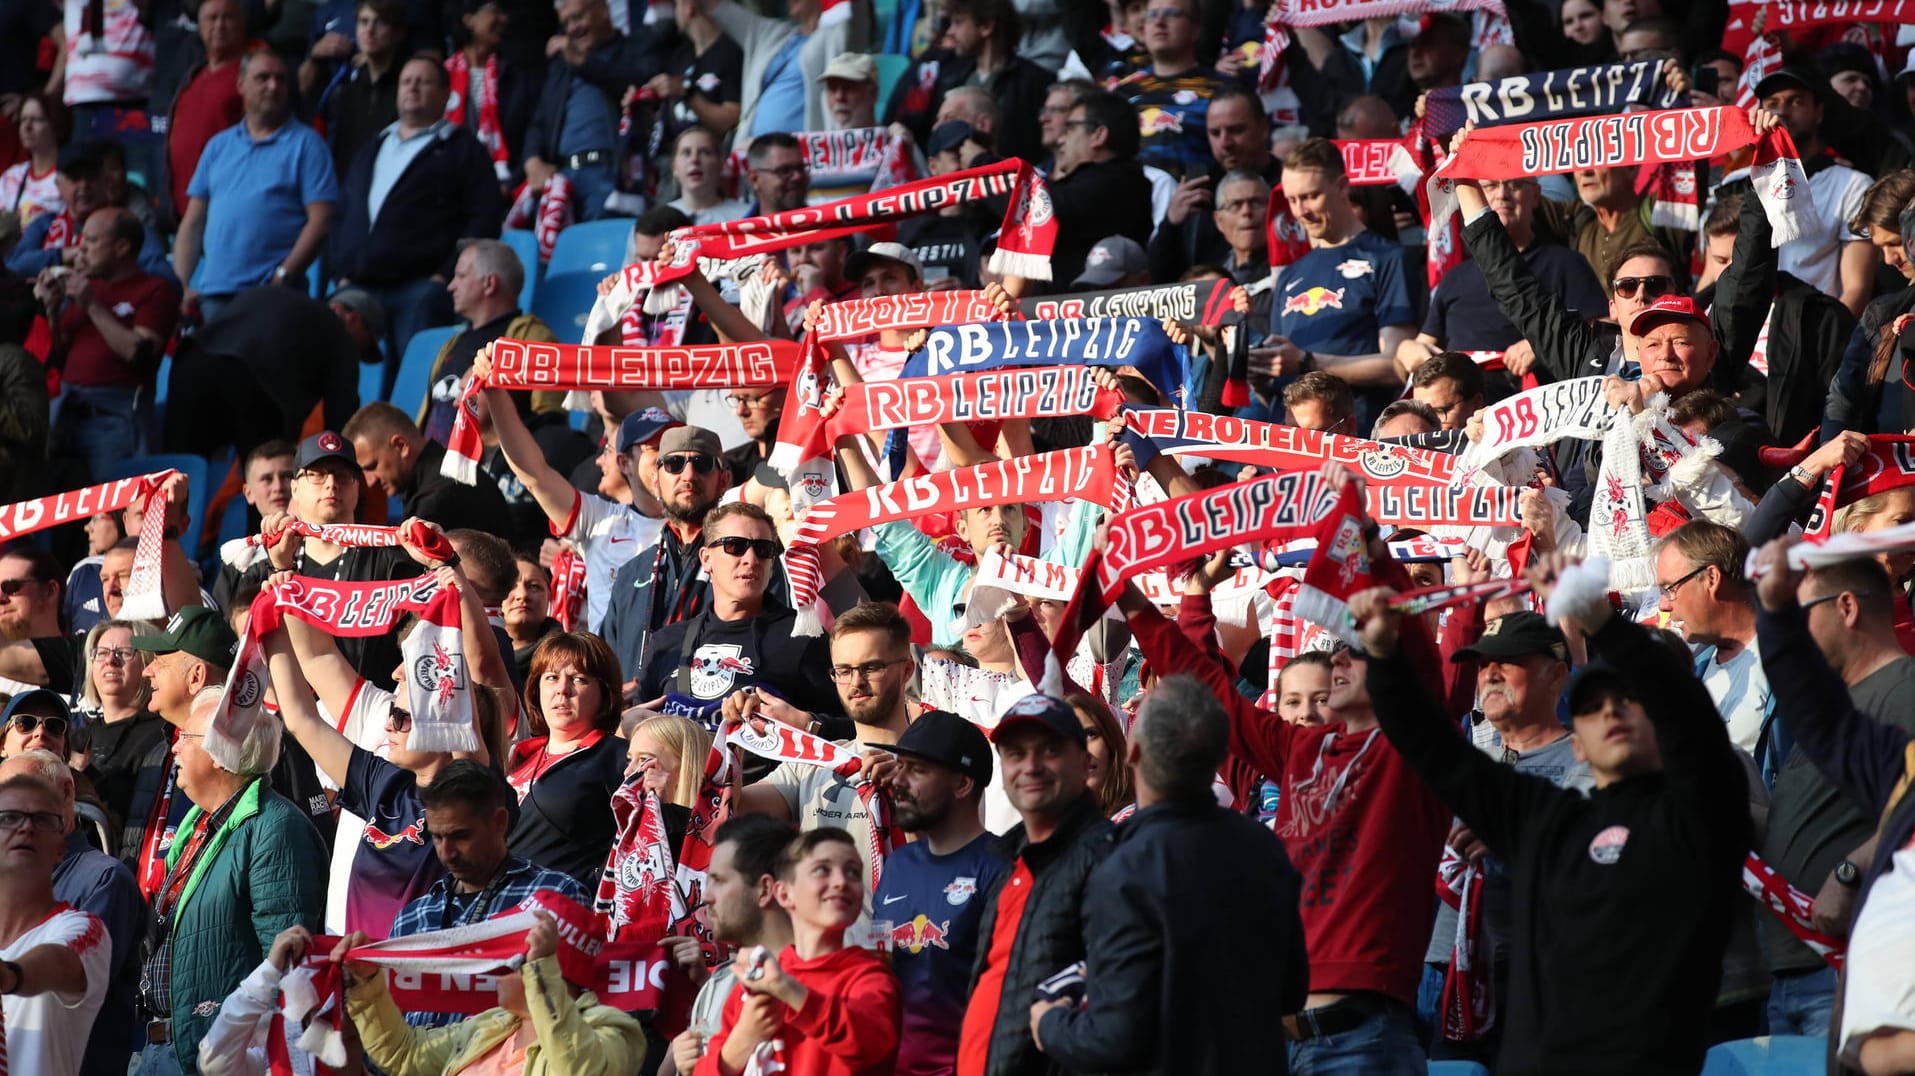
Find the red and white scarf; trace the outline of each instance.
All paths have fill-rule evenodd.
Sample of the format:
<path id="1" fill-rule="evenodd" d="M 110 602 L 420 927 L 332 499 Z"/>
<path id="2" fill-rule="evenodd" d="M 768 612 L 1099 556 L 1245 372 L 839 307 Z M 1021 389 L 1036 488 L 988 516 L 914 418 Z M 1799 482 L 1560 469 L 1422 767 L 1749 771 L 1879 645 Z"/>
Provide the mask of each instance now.
<path id="1" fill-rule="evenodd" d="M 476 103 L 477 126 L 474 132 L 493 162 L 497 178 L 503 183 L 511 174 L 510 152 L 505 142 L 499 110 L 499 56 L 495 53 L 487 57 L 475 81 L 471 61 L 464 50 L 453 53 L 444 63 L 450 91 L 444 115 L 445 120 L 454 125 L 464 125 L 468 100 Z"/>
<path id="2" fill-rule="evenodd" d="M 809 171 L 813 205 L 828 198 L 831 193 L 841 194 L 860 189 L 873 192 L 902 185 L 920 179 L 909 139 L 895 138 L 888 126 L 842 130 L 792 132 Z M 749 167 L 745 148 L 735 149 L 726 159 L 720 181 L 730 190 L 739 190 Z"/>
<path id="3" fill-rule="evenodd" d="M 790 380 L 797 366 L 799 344 L 784 340 L 684 347 L 646 348 L 548 343 L 502 338 L 491 344 L 492 369 L 489 378 L 466 377 L 441 470 L 447 476 L 468 485 L 475 484 L 483 447 L 476 417 L 477 395 L 486 388 L 558 390 L 600 389 L 653 390 L 782 386 Z"/>
<path id="4" fill-rule="evenodd" d="M 167 617 L 161 581 L 167 505 L 165 485 L 177 472 L 168 470 L 104 483 L 0 506 L 0 542 L 7 542 L 44 529 L 85 520 L 97 514 L 118 512 L 139 501 L 142 506 L 141 525 L 133 564 L 120 616 L 125 619 L 161 621 Z"/>
<path id="5" fill-rule="evenodd" d="M 549 612 L 565 631 L 573 631 L 585 606 L 586 569 L 583 557 L 569 547 L 563 549 L 555 556 L 551 569 L 552 582 Z"/>
<path id="6" fill-rule="evenodd" d="M 1847 940 L 1830 937 L 1813 925 L 1813 897 L 1800 891 L 1773 869 L 1756 852 L 1750 852 L 1745 859 L 1742 875 L 1744 889 L 1775 916 L 1801 942 L 1838 970 L 1843 966 Z"/>
<path id="7" fill-rule="evenodd" d="M 1809 186 L 1795 146 L 1784 128 L 1776 128 L 1758 136 L 1744 111 L 1728 107 L 1651 111 L 1482 128 L 1473 132 L 1457 153 L 1436 170 L 1427 184 L 1432 230 L 1447 226 L 1458 216 L 1453 180 L 1547 175 L 1587 168 L 1707 160 L 1753 145 L 1752 186 L 1774 229 L 1776 247 L 1808 234 Z"/>
<path id="8" fill-rule="evenodd" d="M 507 229 L 523 229 L 529 227 L 535 232 L 540 263 L 549 261 L 559 233 L 572 224 L 575 217 L 573 183 L 563 172 L 556 172 L 539 188 L 533 188 L 528 181 L 522 182 L 515 193 L 503 226 Z"/>
<path id="9" fill-rule="evenodd" d="M 631 778 L 614 793 L 612 805 L 618 835 L 601 873 L 595 908 L 606 917 L 608 935 L 614 940 L 652 943 L 665 936 L 688 936 L 698 939 L 709 963 L 720 959 L 722 947 L 712 933 L 704 894 L 715 830 L 731 816 L 729 789 L 734 764 L 729 751 L 715 744 L 708 752 L 702 780 L 683 839 L 676 851 L 669 846 L 658 796 L 643 789 L 643 779 Z"/>
<path id="10" fill-rule="evenodd" d="M 1833 527 L 1835 511 L 1864 498 L 1915 484 L 1915 435 L 1869 434 L 1869 451 L 1853 465 L 1838 465 L 1825 476 L 1805 531 L 1812 538 L 1825 538 Z M 1879 535 L 1903 529 L 1891 528 L 1865 540 L 1880 541 Z"/>
<path id="11" fill-rule="evenodd" d="M 1496 1013 L 1493 982 L 1482 922 L 1482 892 L 1485 874 L 1446 844 L 1438 867 L 1435 886 L 1437 896 L 1457 912 L 1451 958 L 1442 988 L 1440 1008 L 1441 1034 L 1446 1041 L 1465 1042 L 1482 1040 L 1494 1026 Z"/>
<path id="12" fill-rule="evenodd" d="M 42 246 L 42 250 L 58 250 L 77 244 L 80 238 L 80 230 L 75 224 L 70 210 L 63 209 L 51 218 Z"/>
<path id="13" fill-rule="evenodd" d="M 1455 481 L 1459 483 L 1503 456 L 1520 448 L 1537 448 L 1568 438 L 1599 439 L 1607 432 L 1614 410 L 1603 394 L 1603 377 L 1587 377 L 1555 382 L 1508 397 L 1482 410 L 1482 435 L 1459 456 Z"/>
<path id="14" fill-rule="evenodd" d="M 923 292 L 848 300 L 823 305 L 812 331 L 818 340 L 829 342 L 874 335 L 880 332 L 931 328 L 946 325 L 1003 320 L 998 308 L 986 298 L 984 291 L 953 291 Z"/>
<path id="15" fill-rule="evenodd" d="M 854 751 L 794 727 L 774 722 L 762 722 L 762 728 L 747 720 L 728 733 L 725 743 L 771 761 L 821 767 L 847 779 L 854 787 L 868 818 L 866 854 L 870 895 L 878 892 L 884 866 L 889 854 L 904 843 L 904 834 L 893 830 L 890 820 L 891 801 L 889 791 L 860 776 L 863 758 Z"/>
<path id="16" fill-rule="evenodd" d="M 1374 575 L 1368 553 L 1368 543 L 1363 533 L 1363 511 L 1354 482 L 1344 487 L 1330 511 L 1324 514 L 1314 529 L 1317 543 L 1293 599 L 1293 611 L 1298 618 L 1321 626 L 1324 630 L 1346 641 L 1355 642 L 1354 623 L 1347 604 L 1352 596 L 1374 585 Z"/>
<path id="17" fill-rule="evenodd" d="M 989 267 L 993 272 L 1039 280 L 1051 279 L 1050 258 L 1058 227 L 1046 180 L 1026 162 L 1013 159 L 816 206 L 731 221 L 697 225 L 676 232 L 673 258 L 657 279 L 660 284 L 688 275 L 696 258 L 734 259 L 858 233 L 951 206 L 1009 194 L 1009 205 Z"/>

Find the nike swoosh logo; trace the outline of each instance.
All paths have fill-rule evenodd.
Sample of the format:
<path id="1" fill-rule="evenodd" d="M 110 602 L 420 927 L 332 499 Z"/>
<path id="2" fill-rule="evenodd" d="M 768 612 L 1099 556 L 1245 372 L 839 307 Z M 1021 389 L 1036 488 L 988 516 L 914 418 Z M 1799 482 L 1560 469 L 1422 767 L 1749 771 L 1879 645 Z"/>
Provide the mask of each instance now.
<path id="1" fill-rule="evenodd" d="M 631 539 L 627 538 L 610 537 L 606 540 L 611 544 L 620 544 L 632 541 Z"/>
<path id="2" fill-rule="evenodd" d="M 908 899 L 908 895 L 898 896 L 887 897 L 883 899 L 882 904 L 887 906 L 898 901 Z"/>

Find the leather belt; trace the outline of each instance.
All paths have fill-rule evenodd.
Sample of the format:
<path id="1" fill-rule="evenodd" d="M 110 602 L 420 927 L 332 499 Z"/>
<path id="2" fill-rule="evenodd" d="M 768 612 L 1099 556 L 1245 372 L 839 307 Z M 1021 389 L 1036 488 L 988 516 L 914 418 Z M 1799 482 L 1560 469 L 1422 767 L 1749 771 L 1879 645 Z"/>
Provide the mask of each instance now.
<path id="1" fill-rule="evenodd" d="M 575 170 L 598 165 L 612 163 L 613 153 L 609 150 L 592 150 L 567 156 L 563 160 L 563 168 L 567 170 Z"/>
<path id="2" fill-rule="evenodd" d="M 149 1045 L 167 1045 L 171 1043 L 170 1026 L 170 1019 L 154 1019 L 148 1021 L 146 1025 L 146 1039 Z"/>
<path id="3" fill-rule="evenodd" d="M 1292 1041 L 1303 1041 L 1345 1033 L 1356 1029 L 1367 1020 L 1385 1010 L 1385 1003 L 1359 995 L 1342 999 L 1318 1008 L 1303 1010 L 1282 1018 L 1287 1037 Z"/>

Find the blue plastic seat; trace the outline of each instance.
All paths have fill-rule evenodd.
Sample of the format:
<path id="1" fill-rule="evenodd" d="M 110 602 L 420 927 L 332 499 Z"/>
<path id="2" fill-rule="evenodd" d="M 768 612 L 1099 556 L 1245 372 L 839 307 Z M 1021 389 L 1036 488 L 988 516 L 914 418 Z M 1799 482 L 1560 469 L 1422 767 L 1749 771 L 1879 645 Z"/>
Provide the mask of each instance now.
<path id="1" fill-rule="evenodd" d="M 546 269 L 548 274 L 590 272 L 600 277 L 623 268 L 632 230 L 632 220 L 619 218 L 577 222 L 559 233 Z"/>
<path id="2" fill-rule="evenodd" d="M 432 367 L 442 346 L 459 330 L 459 326 L 445 326 L 419 330 L 413 336 L 404 351 L 388 401 L 409 417 L 416 417 L 426 398 Z M 362 370 L 362 386 L 366 377 Z"/>
<path id="3" fill-rule="evenodd" d="M 605 274 L 589 271 L 554 273 L 544 278 L 531 310 L 551 328 L 561 343 L 580 343 L 585 321 L 597 296 L 597 285 Z"/>
<path id="4" fill-rule="evenodd" d="M 359 402 L 360 406 L 383 399 L 381 391 L 384 372 L 384 363 L 363 363 L 359 363 Z"/>
<path id="5" fill-rule="evenodd" d="M 185 474 L 189 481 L 188 513 L 190 517 L 187 528 L 181 537 L 182 548 L 190 552 L 197 549 L 209 494 L 209 462 L 198 456 L 186 454 L 158 454 L 130 458 L 123 461 L 98 478 L 100 483 L 172 469 Z"/>
<path id="6" fill-rule="evenodd" d="M 1707 1050 L 1702 1076 L 1819 1076 L 1826 1071 L 1827 1040 L 1819 1036 L 1763 1036 L 1720 1043 Z"/>
<path id="7" fill-rule="evenodd" d="M 1447 1061 L 1431 1061 L 1427 1063 L 1429 1076 L 1490 1076 L 1490 1070 L 1478 1062 L 1462 1060 L 1451 1060 Z"/>
<path id="8" fill-rule="evenodd" d="M 536 237 L 532 231 L 524 229 L 508 229 L 502 232 L 501 240 L 517 254 L 524 270 L 524 280 L 518 300 L 520 310 L 530 310 L 545 266 L 539 261 Z"/>
<path id="9" fill-rule="evenodd" d="M 876 115 L 882 117 L 886 114 L 899 80 L 912 63 L 910 57 L 896 54 L 883 53 L 873 56 L 876 63 L 878 82 L 880 93 L 876 108 Z"/>

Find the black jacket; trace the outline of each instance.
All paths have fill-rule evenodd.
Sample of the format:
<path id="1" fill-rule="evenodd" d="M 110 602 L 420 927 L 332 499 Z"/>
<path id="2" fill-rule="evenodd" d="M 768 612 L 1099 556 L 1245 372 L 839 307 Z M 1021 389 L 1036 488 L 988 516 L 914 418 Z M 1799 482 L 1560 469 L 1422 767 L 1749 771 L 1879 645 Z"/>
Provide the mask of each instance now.
<path id="1" fill-rule="evenodd" d="M 1302 1009 L 1308 990 L 1307 954 L 1298 909 L 1300 879 L 1272 831 L 1244 815 L 1221 808 L 1208 798 L 1192 805 L 1163 803 L 1143 809 L 1116 830 L 1114 849 L 1090 876 L 1086 897 L 1087 1009 L 1051 1011 L 1039 1027 L 1045 1053 L 1071 1071 L 1234 1076 L 1249 1072 L 1278 1075 L 1288 1072 L 1284 1029 L 1275 1016 Z"/>
<path id="2" fill-rule="evenodd" d="M 369 287 L 387 287 L 434 275 L 451 279 L 461 238 L 497 238 L 506 209 L 489 155 L 476 136 L 463 126 L 442 125 L 394 182 L 375 221 L 370 214 L 369 200 L 375 164 L 384 136 L 372 138 L 356 155 L 344 180 L 342 218 L 331 234 L 332 275 Z"/>
<path id="3" fill-rule="evenodd" d="M 1230 254 L 1230 248 L 1215 226 L 1214 210 L 1193 211 L 1181 224 L 1173 224 L 1167 218 L 1158 226 L 1149 243 L 1147 251 L 1152 279 L 1161 282 L 1177 281 L 1192 266 L 1204 264 L 1221 265 Z M 1282 166 L 1279 160 L 1271 158 L 1260 174 L 1274 187 L 1280 186 Z M 1220 166 L 1213 166 L 1208 172 L 1213 205 L 1226 172 Z M 1390 238 L 1395 238 L 1392 221 Z"/>
<path id="4" fill-rule="evenodd" d="M 397 120 L 396 96 L 403 58 L 395 58 L 383 76 L 375 80 L 366 66 L 355 65 L 327 91 L 321 107 L 327 139 L 331 147 L 337 175 L 343 182 L 361 148 L 376 143 L 385 127 Z"/>
<path id="5" fill-rule="evenodd" d="M 1771 437 L 1778 443 L 1791 446 L 1822 423 L 1826 397 L 1830 397 L 1847 346 L 1858 322 L 1838 300 L 1787 273 L 1777 272 L 1766 359 L 1768 364 L 1761 416 Z M 1710 296 L 1698 295 L 1698 302 L 1706 305 Z"/>
<path id="6" fill-rule="evenodd" d="M 1040 114 L 1049 87 L 1055 80 L 1053 74 L 1022 56 L 1015 56 L 991 76 L 986 87 L 997 103 L 998 123 L 991 136 L 993 152 L 1002 157 L 1018 157 L 1034 163 L 1047 154 L 1041 143 Z M 943 99 L 950 90 L 971 83 L 976 70 L 976 60 L 941 48 L 929 52 L 901 74 L 884 122 L 903 122 L 919 145 L 926 145 Z M 936 71 L 928 92 L 911 92 L 921 87 L 925 67 Z"/>
<path id="7" fill-rule="evenodd" d="M 1508 1074 L 1693 1074 L 1702 1067 L 1734 907 L 1742 900 L 1739 875 L 1752 838 L 1746 777 L 1711 698 L 1688 665 L 1637 625 L 1617 616 L 1590 638 L 1590 652 L 1613 667 L 1647 714 L 1661 755 L 1662 771 L 1628 777 L 1584 795 L 1504 765 L 1471 745 L 1401 657 L 1371 661 L 1366 679 L 1380 725 L 1399 753 L 1506 866 L 1512 893 L 1511 973 L 1497 1072 Z"/>
<path id="8" fill-rule="evenodd" d="M 1083 270 L 1088 253 L 1097 242 L 1112 235 L 1128 236 L 1142 246 L 1149 242 L 1152 228 L 1152 185 L 1135 159 L 1087 163 L 1076 168 L 1065 178 L 1051 182 L 1052 200 L 1059 228 L 1052 256 L 1052 278 L 1048 290 L 1056 294 L 1075 290 L 1071 284 Z"/>
<path id="9" fill-rule="evenodd" d="M 424 441 L 409 484 L 399 492 L 406 514 L 433 522 L 448 531 L 467 527 L 492 533 L 507 519 L 507 506 L 496 485 L 486 481 L 467 485 L 445 475 L 440 471 L 446 452 L 444 446 L 432 441 Z"/>
<path id="10" fill-rule="evenodd" d="M 617 834 L 610 798 L 623 782 L 628 742 L 608 733 L 589 747 L 577 750 L 554 761 L 532 781 L 507 841 L 514 855 L 573 877 L 590 893 L 595 893 L 599 878 Z M 537 752 L 522 745 L 513 757 L 514 765 Z"/>
<path id="11" fill-rule="evenodd" d="M 1883 424 L 1881 416 L 1902 414 L 1904 392 L 1898 388 L 1884 398 L 1884 386 L 1895 378 L 1894 357 L 1878 377 L 1871 370 L 1882 331 L 1901 315 L 1915 309 L 1915 287 L 1908 287 L 1872 300 L 1848 338 L 1835 376 L 1829 384 L 1819 440 L 1826 441 L 1846 429 L 1865 433 L 1896 432 L 1900 424 Z"/>
<path id="12" fill-rule="evenodd" d="M 1024 862 L 1033 878 L 1003 980 L 985 1066 L 986 1076 L 1032 1076 L 1060 1071 L 1061 1066 L 1038 1051 L 1030 1034 L 1029 1012 L 1038 982 L 1086 957 L 1085 914 L 1089 877 L 1115 846 L 1115 827 L 1103 815 L 1094 796 L 1087 792 L 1068 809 L 1050 839 L 1029 844 L 1022 822 L 1005 835 L 1003 845 Z M 972 976 L 972 990 L 987 967 L 1001 890 L 1014 870 L 1006 870 L 985 897 L 988 902 L 979 929 L 978 957 Z"/>
<path id="13" fill-rule="evenodd" d="M 558 154 L 572 75 L 577 74 L 604 96 L 615 130 L 626 88 L 643 85 L 663 69 L 662 41 L 648 30 L 635 37 L 618 35 L 588 54 L 584 63 L 574 69 L 561 55 L 548 63 L 538 103 L 521 145 L 512 146 L 522 161 L 536 156 L 558 168 L 564 165 Z M 616 145 L 588 148 L 615 150 Z"/>

